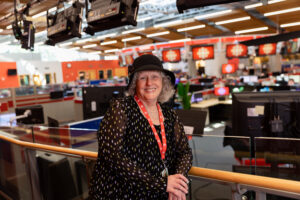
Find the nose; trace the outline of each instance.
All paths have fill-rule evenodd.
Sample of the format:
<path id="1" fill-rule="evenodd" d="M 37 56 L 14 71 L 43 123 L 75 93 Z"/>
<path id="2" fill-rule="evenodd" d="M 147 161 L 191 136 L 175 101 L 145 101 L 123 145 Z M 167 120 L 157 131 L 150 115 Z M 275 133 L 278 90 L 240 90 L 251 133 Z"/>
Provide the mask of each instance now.
<path id="1" fill-rule="evenodd" d="M 147 77 L 146 81 L 146 85 L 151 85 L 152 80 L 151 79 L 150 77 Z"/>

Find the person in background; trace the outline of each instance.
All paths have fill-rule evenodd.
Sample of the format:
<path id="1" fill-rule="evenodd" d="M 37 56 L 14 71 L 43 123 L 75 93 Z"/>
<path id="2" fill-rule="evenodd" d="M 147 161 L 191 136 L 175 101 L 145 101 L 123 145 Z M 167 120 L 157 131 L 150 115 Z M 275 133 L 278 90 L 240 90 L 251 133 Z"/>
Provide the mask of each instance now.
<path id="1" fill-rule="evenodd" d="M 188 192 L 188 180 L 187 175 L 192 163 L 192 153 L 185 135 L 183 126 L 174 110 L 162 104 L 174 95 L 174 87 L 175 77 L 173 73 L 164 69 L 160 60 L 155 56 L 148 54 L 136 58 L 130 70 L 128 88 L 127 92 L 128 96 L 114 100 L 102 121 L 98 133 L 98 140 L 99 144 L 98 157 L 93 173 L 90 188 L 90 199 L 105 199 L 109 200 L 114 199 L 156 199 L 185 200 Z"/>
<path id="2" fill-rule="evenodd" d="M 289 79 L 288 82 L 288 86 L 292 86 L 296 84 L 295 83 L 294 79 Z"/>

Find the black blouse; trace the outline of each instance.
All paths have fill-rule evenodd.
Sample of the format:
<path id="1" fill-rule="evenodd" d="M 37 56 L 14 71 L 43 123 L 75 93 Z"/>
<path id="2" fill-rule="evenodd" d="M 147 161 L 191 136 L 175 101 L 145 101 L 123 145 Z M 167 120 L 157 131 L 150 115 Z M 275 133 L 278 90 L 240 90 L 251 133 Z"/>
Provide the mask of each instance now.
<path id="1" fill-rule="evenodd" d="M 133 97 L 125 97 L 125 98 L 114 100 L 102 121 L 98 133 L 98 142 L 99 144 L 98 157 L 91 180 L 90 195 L 91 199 L 105 199 L 109 200 L 114 199 L 168 199 L 168 193 L 166 192 L 167 178 L 163 178 L 161 174 L 164 168 L 157 142 L 150 126 L 147 120 L 141 112 Z M 161 105 L 164 118 L 164 123 L 167 141 L 167 148 L 165 162 L 168 168 L 169 174 L 183 174 L 186 176 L 192 164 L 192 154 L 187 141 L 182 124 L 173 110 L 165 106 Z M 155 126 L 160 137 L 160 126 Z"/>

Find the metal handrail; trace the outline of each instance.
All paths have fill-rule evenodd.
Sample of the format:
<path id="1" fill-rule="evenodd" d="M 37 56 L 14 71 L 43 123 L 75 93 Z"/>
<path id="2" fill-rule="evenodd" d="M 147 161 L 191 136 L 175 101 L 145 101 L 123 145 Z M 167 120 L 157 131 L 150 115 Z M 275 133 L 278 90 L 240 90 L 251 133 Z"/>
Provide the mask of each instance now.
<path id="1" fill-rule="evenodd" d="M 205 178 L 218 180 L 226 182 L 230 182 L 234 183 L 247 185 L 251 186 L 260 187 L 273 190 L 279 190 L 287 192 L 300 194 L 300 181 L 295 181 L 283 179 L 266 177 L 264 176 L 252 175 L 226 171 L 211 169 L 196 167 L 192 167 L 190 171 L 189 170 L 189 175 L 199 176 Z M 33 149 L 37 149 L 55 152 L 57 153 L 78 155 L 79 156 L 93 158 L 97 158 L 98 153 L 89 151 L 73 149 L 42 144 L 40 144 L 23 141 L 5 136 L 0 134 L 0 139 L 25 147 Z"/>

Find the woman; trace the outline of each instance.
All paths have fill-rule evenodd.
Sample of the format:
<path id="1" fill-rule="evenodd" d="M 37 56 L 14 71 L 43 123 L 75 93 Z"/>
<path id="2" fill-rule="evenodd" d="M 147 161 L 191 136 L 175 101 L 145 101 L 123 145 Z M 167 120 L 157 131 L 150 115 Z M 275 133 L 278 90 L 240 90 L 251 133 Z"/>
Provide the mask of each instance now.
<path id="1" fill-rule="evenodd" d="M 174 111 L 161 103 L 168 101 L 173 95 L 175 78 L 173 73 L 167 70 L 164 70 L 161 62 L 158 58 L 152 55 L 142 55 L 135 60 L 130 71 L 128 90 L 129 96 L 124 98 L 115 100 L 105 115 L 100 127 L 98 134 L 99 149 L 97 162 L 94 169 L 90 190 L 90 195 L 91 199 L 160 199 L 168 199 L 184 200 L 188 191 L 188 180 L 186 177 L 191 166 L 192 156 L 183 127 Z"/>

